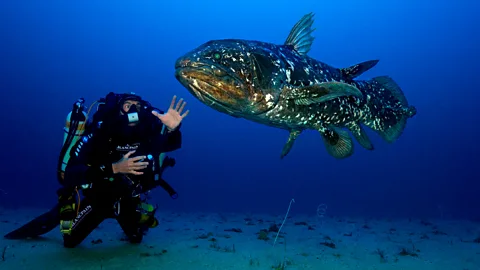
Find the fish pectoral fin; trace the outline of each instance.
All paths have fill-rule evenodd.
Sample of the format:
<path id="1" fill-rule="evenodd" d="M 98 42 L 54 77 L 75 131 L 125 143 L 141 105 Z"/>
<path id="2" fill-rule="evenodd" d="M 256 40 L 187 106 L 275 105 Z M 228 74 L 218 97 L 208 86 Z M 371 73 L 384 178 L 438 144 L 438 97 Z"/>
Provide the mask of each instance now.
<path id="1" fill-rule="evenodd" d="M 291 130 L 289 136 L 288 140 L 284 146 L 280 157 L 281 159 L 285 157 L 290 151 L 291 150 L 296 139 L 301 132 L 300 130 Z"/>
<path id="2" fill-rule="evenodd" d="M 345 78 L 349 80 L 351 80 L 359 76 L 368 70 L 374 67 L 379 61 L 380 60 L 369 60 L 371 61 L 367 61 L 345 68 L 340 68 L 340 71 Z"/>
<path id="3" fill-rule="evenodd" d="M 313 18 L 314 14 L 312 12 L 303 16 L 294 26 L 291 30 L 289 35 L 284 43 L 284 45 L 291 47 L 297 52 L 302 55 L 306 55 L 310 51 L 314 38 L 311 33 L 316 29 L 312 29 L 313 22 L 314 22 Z"/>
<path id="4" fill-rule="evenodd" d="M 347 131 L 342 130 L 338 128 L 330 127 L 320 132 L 322 137 L 328 153 L 335 158 L 340 159 L 347 158 L 353 154 L 353 144 L 352 140 Z"/>
<path id="5" fill-rule="evenodd" d="M 356 87 L 346 83 L 338 82 L 326 82 L 323 83 L 307 86 L 300 88 L 296 88 L 291 90 L 286 94 L 285 98 L 290 99 L 294 99 L 295 105 L 310 105 L 316 103 L 320 103 L 328 101 L 339 97 L 346 96 L 354 96 L 359 98 L 363 98 L 362 92 Z"/>
<path id="6" fill-rule="evenodd" d="M 374 147 L 365 131 L 361 125 L 359 123 L 355 122 L 351 122 L 351 123 L 346 124 L 346 126 L 352 133 L 355 138 L 359 143 L 361 146 L 368 150 L 372 150 L 375 148 Z"/>

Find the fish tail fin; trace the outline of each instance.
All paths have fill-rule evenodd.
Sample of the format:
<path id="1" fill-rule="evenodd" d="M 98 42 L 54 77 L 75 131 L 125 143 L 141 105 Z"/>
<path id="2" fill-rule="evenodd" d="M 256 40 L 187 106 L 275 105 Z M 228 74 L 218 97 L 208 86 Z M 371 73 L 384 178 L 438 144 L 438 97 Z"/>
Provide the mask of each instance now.
<path id="1" fill-rule="evenodd" d="M 353 142 L 347 131 L 334 127 L 330 127 L 320 132 L 322 137 L 326 148 L 328 153 L 332 156 L 339 159 L 347 158 L 353 154 Z"/>
<path id="2" fill-rule="evenodd" d="M 410 106 L 402 90 L 394 80 L 387 76 L 378 76 L 367 82 L 372 86 L 371 91 L 374 91 L 377 99 L 368 101 L 371 114 L 363 123 L 375 131 L 387 142 L 391 143 L 397 140 L 401 135 L 406 127 L 407 119 L 416 115 L 416 109 L 414 106 Z"/>

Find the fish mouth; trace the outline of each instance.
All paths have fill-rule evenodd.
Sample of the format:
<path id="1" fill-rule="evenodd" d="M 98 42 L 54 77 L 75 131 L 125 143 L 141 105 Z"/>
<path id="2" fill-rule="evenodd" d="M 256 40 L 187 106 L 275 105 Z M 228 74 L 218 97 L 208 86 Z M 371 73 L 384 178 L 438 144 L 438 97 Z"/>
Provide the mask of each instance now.
<path id="1" fill-rule="evenodd" d="M 187 60 L 181 60 L 176 62 L 175 69 L 175 78 L 192 94 L 202 102 L 209 106 L 226 113 L 231 114 L 241 111 L 242 107 L 240 104 L 245 97 L 242 84 L 235 75 L 219 66 L 208 63 L 196 62 L 191 62 Z"/>
<path id="2" fill-rule="evenodd" d="M 206 105 L 215 109 L 221 112 L 234 115 L 240 112 L 233 108 L 231 102 L 222 101 L 221 99 L 215 98 L 210 92 L 212 91 L 207 91 L 204 89 L 214 89 L 219 92 L 223 91 L 223 89 L 217 86 L 213 85 L 207 80 L 202 80 L 194 76 L 189 75 L 194 74 L 199 75 L 199 72 L 197 68 L 177 68 L 175 71 L 175 76 L 178 81 L 193 95 Z"/>
<path id="3" fill-rule="evenodd" d="M 177 68 L 175 72 L 175 76 L 178 81 L 186 88 L 191 91 L 191 93 L 202 101 L 208 100 L 212 102 L 215 101 L 213 96 L 212 96 L 207 92 L 203 90 L 202 86 L 214 88 L 218 88 L 207 81 L 196 78 L 198 76 L 191 76 L 191 74 L 199 74 L 199 70 L 195 68 Z"/>
<path id="4" fill-rule="evenodd" d="M 227 69 L 222 66 L 215 63 L 211 63 L 207 61 L 193 61 L 188 58 L 179 58 L 175 63 L 175 71 L 176 78 L 186 78 L 190 80 L 192 78 L 203 81 L 209 84 L 213 87 L 218 87 L 214 85 L 213 86 L 213 82 L 228 79 L 235 82 L 240 86 L 241 79 L 235 73 L 230 71 L 232 70 Z"/>

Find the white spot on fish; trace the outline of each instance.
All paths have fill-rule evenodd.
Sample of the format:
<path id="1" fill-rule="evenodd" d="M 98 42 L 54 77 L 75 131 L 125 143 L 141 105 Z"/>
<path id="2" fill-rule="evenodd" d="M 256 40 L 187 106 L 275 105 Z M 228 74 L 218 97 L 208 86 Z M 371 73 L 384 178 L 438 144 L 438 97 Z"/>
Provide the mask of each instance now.
<path id="1" fill-rule="evenodd" d="M 289 60 L 286 60 L 291 67 L 292 69 L 293 72 L 294 70 L 294 63 Z"/>

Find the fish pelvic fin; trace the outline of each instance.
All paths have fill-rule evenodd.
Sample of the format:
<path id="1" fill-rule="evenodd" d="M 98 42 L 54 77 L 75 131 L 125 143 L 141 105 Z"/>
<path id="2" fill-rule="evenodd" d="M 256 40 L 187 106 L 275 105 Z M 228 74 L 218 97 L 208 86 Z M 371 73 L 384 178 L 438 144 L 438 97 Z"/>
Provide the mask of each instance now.
<path id="1" fill-rule="evenodd" d="M 374 147 L 365 131 L 359 122 L 351 122 L 347 124 L 346 125 L 346 126 L 350 131 L 362 147 L 368 150 L 374 150 Z"/>
<path id="2" fill-rule="evenodd" d="M 343 159 L 348 157 L 352 155 L 354 151 L 353 150 L 353 142 L 347 131 L 345 131 L 339 128 L 334 127 L 330 127 L 323 130 L 319 130 L 324 142 L 327 152 L 332 156 L 338 159 Z"/>
<path id="3" fill-rule="evenodd" d="M 382 103 L 393 103 L 400 104 L 397 106 L 384 106 L 379 110 L 372 112 L 371 119 L 367 120 L 364 122 L 367 126 L 375 131 L 387 142 L 391 143 L 397 140 L 401 135 L 406 127 L 407 119 L 413 117 L 417 112 L 416 107 L 408 105 L 407 100 L 402 90 L 394 80 L 387 76 L 380 76 L 372 79 L 370 82 L 374 84 L 375 88 L 382 87 L 384 94 L 380 98 Z"/>
<path id="4" fill-rule="evenodd" d="M 340 68 L 340 71 L 344 78 L 348 80 L 351 80 L 359 76 L 370 69 L 374 67 L 379 61 L 380 60 L 369 60 L 371 61 L 367 61 L 345 68 Z"/>
<path id="5" fill-rule="evenodd" d="M 316 30 L 312 27 L 314 21 L 313 17 L 314 13 L 311 12 L 303 16 L 294 26 L 291 30 L 290 33 L 285 42 L 284 45 L 292 47 L 297 52 L 302 55 L 306 55 L 310 51 L 314 38 L 311 33 Z"/>
<path id="6" fill-rule="evenodd" d="M 283 159 L 291 150 L 296 139 L 300 134 L 303 131 L 299 130 L 291 130 L 289 134 L 289 137 L 287 141 L 282 150 L 282 152 L 280 158 Z"/>
<path id="7" fill-rule="evenodd" d="M 363 98 L 363 93 L 356 87 L 352 85 L 346 83 L 338 82 L 325 82 L 317 84 L 298 88 L 293 88 L 287 91 L 283 94 L 283 98 L 288 99 L 293 99 L 296 105 L 301 105 L 306 106 L 317 103 L 322 103 L 339 97 L 348 96 L 352 96 L 360 98 Z"/>

